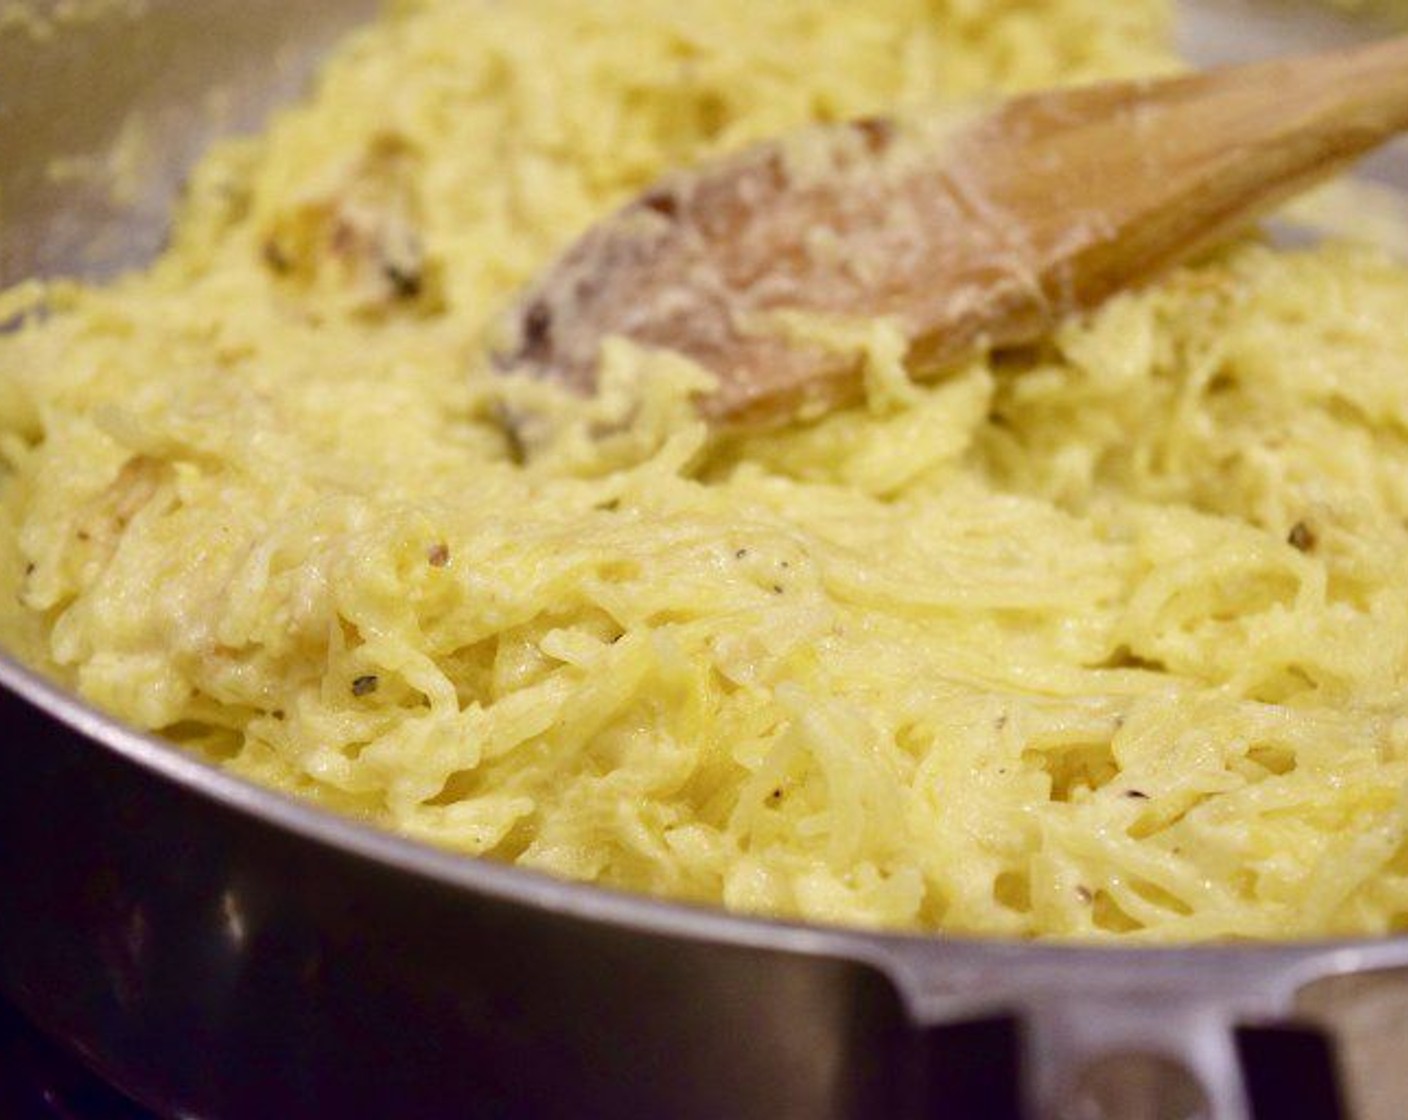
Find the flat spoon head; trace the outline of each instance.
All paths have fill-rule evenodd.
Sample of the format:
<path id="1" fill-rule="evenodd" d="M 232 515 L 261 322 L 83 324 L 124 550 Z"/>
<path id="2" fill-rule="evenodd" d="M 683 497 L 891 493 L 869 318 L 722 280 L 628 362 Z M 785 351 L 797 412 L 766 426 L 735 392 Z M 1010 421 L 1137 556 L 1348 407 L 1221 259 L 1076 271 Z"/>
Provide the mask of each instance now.
<path id="1" fill-rule="evenodd" d="M 981 349 L 1034 343 L 1065 317 L 1159 274 L 1408 128 L 1408 38 L 1346 52 L 1245 66 L 1168 79 L 1115 83 L 1024 96 L 984 111 L 910 119 L 874 119 L 803 131 L 666 178 L 591 230 L 565 252 L 511 312 L 498 368 L 553 379 L 584 394 L 593 391 L 601 342 L 613 334 L 687 356 L 718 377 L 718 391 L 700 398 L 700 412 L 717 426 L 768 425 L 851 402 L 863 391 L 860 359 L 803 341 L 779 326 L 784 314 L 891 320 L 903 330 L 916 376 L 936 373 Z"/>

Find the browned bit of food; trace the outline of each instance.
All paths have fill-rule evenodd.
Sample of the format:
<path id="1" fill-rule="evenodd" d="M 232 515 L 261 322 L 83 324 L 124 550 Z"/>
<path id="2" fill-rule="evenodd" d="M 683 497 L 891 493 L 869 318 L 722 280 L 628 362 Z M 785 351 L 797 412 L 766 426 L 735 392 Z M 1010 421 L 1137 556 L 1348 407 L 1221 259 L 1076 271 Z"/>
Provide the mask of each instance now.
<path id="1" fill-rule="evenodd" d="M 422 303 L 433 283 L 435 265 L 429 260 L 420 230 L 421 220 L 414 186 L 416 157 L 405 143 L 391 135 L 380 135 L 360 158 L 339 169 L 329 183 L 309 194 L 277 217 L 262 242 L 262 256 L 270 271 L 305 296 L 320 291 L 351 312 L 373 316 Z"/>
<path id="2" fill-rule="evenodd" d="M 915 374 L 932 374 L 983 348 L 1027 344 L 1040 338 L 1061 318 L 1152 278 L 1408 127 L 1408 38 L 1350 51 L 1166 79 L 1116 83 L 1026 96 L 966 118 L 903 121 L 874 119 L 797 134 L 666 179 L 592 230 L 566 252 L 514 310 L 498 367 L 553 379 L 585 394 L 594 388 L 600 343 L 611 334 L 684 354 L 717 376 L 720 387 L 699 404 L 707 419 L 721 425 L 770 424 L 852 401 L 862 392 L 860 358 L 788 336 L 779 314 L 894 320 L 903 330 Z"/>

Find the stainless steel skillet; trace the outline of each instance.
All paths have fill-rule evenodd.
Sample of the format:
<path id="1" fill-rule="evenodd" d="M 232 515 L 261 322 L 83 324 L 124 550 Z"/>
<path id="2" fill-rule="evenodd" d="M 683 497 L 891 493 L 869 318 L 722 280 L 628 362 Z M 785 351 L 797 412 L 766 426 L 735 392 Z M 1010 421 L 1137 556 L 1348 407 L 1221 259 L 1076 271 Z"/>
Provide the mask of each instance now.
<path id="1" fill-rule="evenodd" d="M 139 1099 L 171 1117 L 391 1116 L 856 1117 L 1318 1117 L 1338 1114 L 1330 1041 L 1342 1035 L 1349 1102 L 1365 1118 L 1408 1114 L 1408 1030 L 1395 1056 L 1393 1023 L 1408 1024 L 1408 939 L 1296 946 L 1136 950 L 891 937 L 748 920 L 558 882 L 425 849 L 253 787 L 94 713 L 0 655 L 0 988 L 42 1026 Z M 151 253 L 180 172 L 211 131 L 252 121 L 263 106 L 295 89 L 320 49 L 371 5 L 300 0 L 120 0 L 86 5 L 31 3 L 38 25 L 0 15 L 0 284 L 36 272 L 102 274 Z M 1189 7 L 1191 43 L 1202 58 L 1259 54 L 1360 32 L 1306 4 L 1210 2 Z M 160 173 L 137 194 L 113 191 L 104 165 L 131 107 L 149 111 Z M 1402 152 L 1380 160 L 1377 172 L 1408 186 Z"/>

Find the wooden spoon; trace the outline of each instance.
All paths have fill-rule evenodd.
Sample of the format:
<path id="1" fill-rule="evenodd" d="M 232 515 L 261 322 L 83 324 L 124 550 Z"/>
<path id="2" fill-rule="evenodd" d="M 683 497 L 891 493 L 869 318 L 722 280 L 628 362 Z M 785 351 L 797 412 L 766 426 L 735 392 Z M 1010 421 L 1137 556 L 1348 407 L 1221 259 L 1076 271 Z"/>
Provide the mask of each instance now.
<path id="1" fill-rule="evenodd" d="M 860 359 L 800 341 L 779 329 L 779 311 L 896 321 L 910 344 L 909 364 L 918 376 L 940 371 L 984 348 L 1028 344 L 1048 333 L 1061 318 L 1159 274 L 1408 127 L 1408 37 L 1337 53 L 1249 65 L 1166 79 L 1112 83 L 1018 97 L 984 112 L 906 120 L 880 118 L 808 130 L 666 178 L 587 233 L 558 260 L 513 310 L 499 367 L 556 379 L 586 394 L 593 389 L 600 342 L 612 334 L 683 353 L 718 376 L 719 390 L 699 400 L 704 416 L 720 425 L 775 423 L 855 400 L 861 393 Z"/>

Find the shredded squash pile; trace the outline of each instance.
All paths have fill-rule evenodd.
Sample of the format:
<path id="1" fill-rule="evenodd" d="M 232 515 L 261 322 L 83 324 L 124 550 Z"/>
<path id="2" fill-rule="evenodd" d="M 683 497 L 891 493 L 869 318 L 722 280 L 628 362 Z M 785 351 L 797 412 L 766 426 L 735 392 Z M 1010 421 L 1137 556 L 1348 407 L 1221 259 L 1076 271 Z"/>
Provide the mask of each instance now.
<path id="1" fill-rule="evenodd" d="M 1408 929 L 1408 266 L 1369 245 L 1282 251 L 1248 238 L 1064 330 L 1037 352 L 977 362 L 930 387 L 911 384 L 884 326 L 857 335 L 870 369 L 868 403 L 805 427 L 711 442 L 688 408 L 699 379 L 670 357 L 607 346 L 608 392 L 596 402 L 558 402 L 562 429 L 549 452 L 519 464 L 496 416 L 506 393 L 540 392 L 489 373 L 485 333 L 516 290 L 584 227 L 666 170 L 801 125 L 1005 89 L 1170 68 L 1168 11 L 1156 0 L 404 0 L 336 54 L 313 96 L 256 138 L 218 148 L 196 174 L 169 249 L 151 269 L 106 287 L 27 283 L 0 297 L 0 401 L 0 642 L 109 710 L 256 780 L 441 846 L 596 883 L 806 920 L 1023 937 L 1266 938 Z"/>

